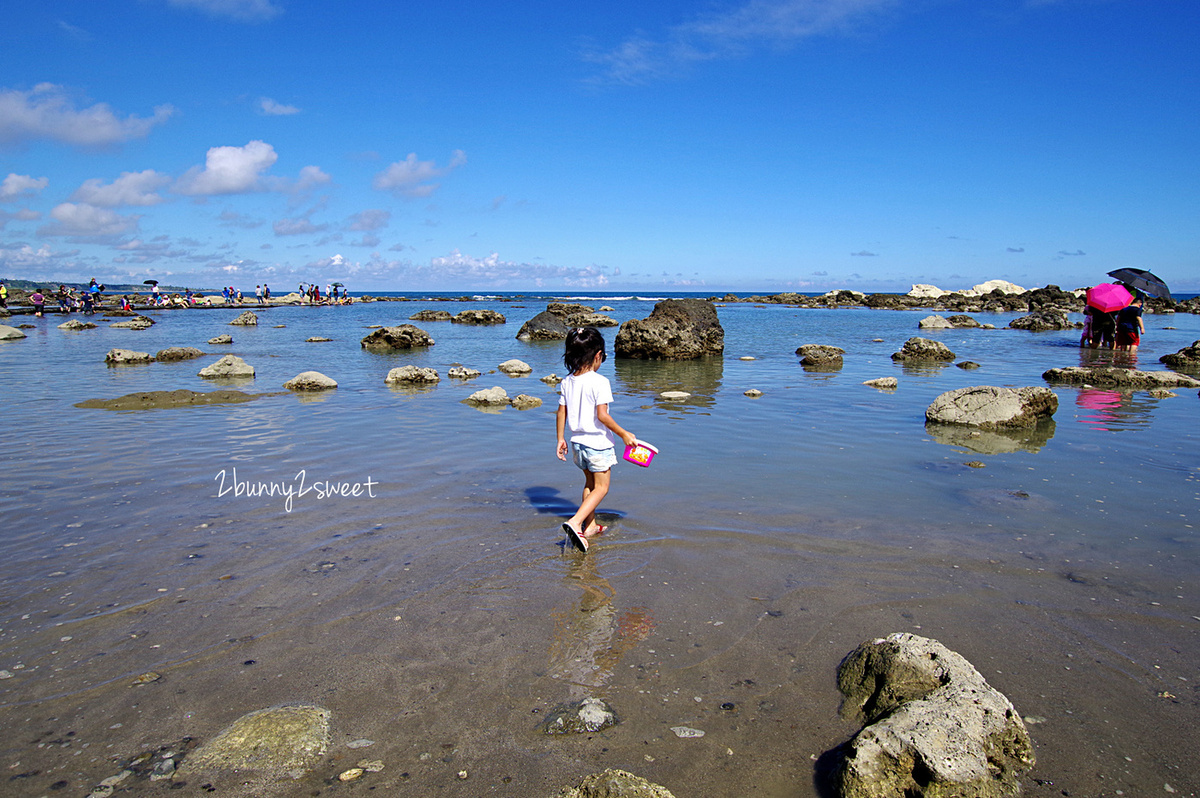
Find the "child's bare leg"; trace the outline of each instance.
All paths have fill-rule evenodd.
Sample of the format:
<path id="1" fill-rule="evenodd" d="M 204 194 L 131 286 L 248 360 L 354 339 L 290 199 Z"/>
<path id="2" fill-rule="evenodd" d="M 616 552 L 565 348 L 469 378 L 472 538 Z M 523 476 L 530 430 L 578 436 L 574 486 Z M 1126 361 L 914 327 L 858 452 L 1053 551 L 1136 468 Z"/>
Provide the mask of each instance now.
<path id="1" fill-rule="evenodd" d="M 595 522 L 594 515 L 595 511 L 608 492 L 610 481 L 610 471 L 594 472 L 588 471 L 580 508 L 569 522 L 574 528 L 580 530 L 581 534 L 586 537 L 595 535 L 598 528 Z"/>

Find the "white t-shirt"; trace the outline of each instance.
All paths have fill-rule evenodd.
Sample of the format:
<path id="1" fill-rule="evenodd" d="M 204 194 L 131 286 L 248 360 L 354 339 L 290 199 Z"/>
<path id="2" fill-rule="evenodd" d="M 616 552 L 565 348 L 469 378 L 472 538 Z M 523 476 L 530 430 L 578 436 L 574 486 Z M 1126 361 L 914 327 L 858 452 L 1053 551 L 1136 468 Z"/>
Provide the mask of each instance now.
<path id="1" fill-rule="evenodd" d="M 611 404 L 613 400 L 609 380 L 598 372 L 590 371 L 580 375 L 568 375 L 560 385 L 560 405 L 566 408 L 566 428 L 570 434 L 569 441 L 597 449 L 614 448 L 614 441 L 611 431 L 597 420 L 596 405 Z"/>

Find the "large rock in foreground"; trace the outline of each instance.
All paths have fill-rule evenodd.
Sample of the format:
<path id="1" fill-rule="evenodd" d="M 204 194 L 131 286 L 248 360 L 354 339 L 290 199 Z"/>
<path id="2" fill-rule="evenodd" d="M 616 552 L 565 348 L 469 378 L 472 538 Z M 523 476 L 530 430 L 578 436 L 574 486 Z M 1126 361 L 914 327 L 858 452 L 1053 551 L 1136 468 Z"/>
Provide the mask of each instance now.
<path id="1" fill-rule="evenodd" d="M 912 337 L 906 341 L 902 348 L 891 356 L 894 361 L 911 362 L 930 362 L 953 361 L 957 356 L 942 342 L 920 337 Z"/>
<path id="2" fill-rule="evenodd" d="M 8 325 L 0 325 L 0 340 L 17 340 L 26 338 L 28 336 L 18 329 Z"/>
<path id="3" fill-rule="evenodd" d="M 361 347 L 371 349 L 404 349 L 417 347 L 432 346 L 435 342 L 428 333 L 411 324 L 405 324 L 396 326 L 385 327 L 374 331 L 361 340 Z"/>
<path id="4" fill-rule="evenodd" d="M 179 771 L 181 776 L 227 772 L 239 774 L 254 773 L 273 778 L 293 778 L 311 768 L 326 752 L 330 743 L 329 710 L 313 706 L 285 706 L 260 710 L 243 716 L 187 757 Z"/>
<path id="5" fill-rule="evenodd" d="M 576 787 L 560 789 L 555 798 L 674 798 L 673 794 L 665 788 L 626 771 L 615 769 L 606 769 L 605 771 L 587 776 Z"/>
<path id="6" fill-rule="evenodd" d="M 1058 407 L 1058 400 L 1053 391 L 1044 387 L 1006 388 L 991 386 L 975 386 L 946 392 L 938 396 L 927 408 L 926 415 L 927 422 L 976 426 L 984 429 L 1023 428 L 1035 426 L 1040 419 L 1052 416 Z"/>
<path id="7" fill-rule="evenodd" d="M 1043 373 L 1043 379 L 1051 383 L 1082 384 L 1097 386 L 1144 389 L 1180 387 L 1200 387 L 1200 380 L 1170 371 L 1143 371 L 1111 367 L 1069 367 L 1063 368 L 1051 369 Z"/>
<path id="8" fill-rule="evenodd" d="M 198 376 L 209 379 L 255 377 L 255 369 L 241 358 L 233 355 L 226 355 L 214 363 L 200 370 Z"/>
<path id="9" fill-rule="evenodd" d="M 641 320 L 630 320 L 621 325 L 615 340 L 614 349 L 617 356 L 641 359 L 685 360 L 724 353 L 724 331 L 720 323 L 715 306 L 711 301 L 696 299 L 669 299 L 657 303 L 650 316 Z"/>
<path id="10" fill-rule="evenodd" d="M 1021 718 L 1007 698 L 990 686 L 967 660 L 936 641 L 904 632 L 861 644 L 838 667 L 838 688 L 845 696 L 841 714 L 856 717 L 868 724 L 851 740 L 835 777 L 842 798 L 996 798 L 1020 794 L 1019 776 L 1034 766 L 1035 759 L 1028 733 Z"/>

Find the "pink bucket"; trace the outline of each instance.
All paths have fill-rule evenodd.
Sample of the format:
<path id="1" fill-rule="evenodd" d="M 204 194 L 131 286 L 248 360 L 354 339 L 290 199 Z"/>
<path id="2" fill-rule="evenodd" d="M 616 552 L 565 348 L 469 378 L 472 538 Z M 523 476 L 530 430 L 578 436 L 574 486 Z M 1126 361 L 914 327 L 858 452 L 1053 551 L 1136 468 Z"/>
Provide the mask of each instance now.
<path id="1" fill-rule="evenodd" d="M 658 452 L 657 448 L 643 441 L 635 439 L 634 445 L 627 445 L 624 454 L 624 459 L 629 462 L 642 467 L 649 467 L 653 461 Z"/>

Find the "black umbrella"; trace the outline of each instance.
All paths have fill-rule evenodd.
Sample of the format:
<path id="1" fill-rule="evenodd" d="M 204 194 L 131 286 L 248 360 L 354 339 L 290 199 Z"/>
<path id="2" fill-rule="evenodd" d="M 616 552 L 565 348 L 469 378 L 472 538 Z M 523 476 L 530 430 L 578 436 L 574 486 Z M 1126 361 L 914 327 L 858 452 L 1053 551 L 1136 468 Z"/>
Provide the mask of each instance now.
<path id="1" fill-rule="evenodd" d="M 1137 289 L 1149 295 L 1165 299 L 1171 300 L 1170 291 L 1165 282 L 1149 271 L 1135 268 L 1122 268 L 1107 273 L 1112 277 L 1127 285 Z"/>
<path id="2" fill-rule="evenodd" d="M 143 284 L 150 285 L 156 285 L 160 282 L 159 281 L 151 279 L 147 280 L 145 280 Z"/>

